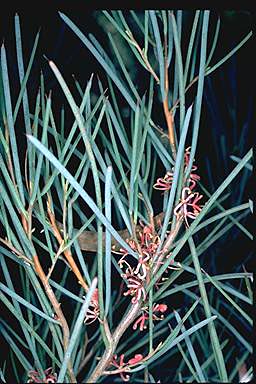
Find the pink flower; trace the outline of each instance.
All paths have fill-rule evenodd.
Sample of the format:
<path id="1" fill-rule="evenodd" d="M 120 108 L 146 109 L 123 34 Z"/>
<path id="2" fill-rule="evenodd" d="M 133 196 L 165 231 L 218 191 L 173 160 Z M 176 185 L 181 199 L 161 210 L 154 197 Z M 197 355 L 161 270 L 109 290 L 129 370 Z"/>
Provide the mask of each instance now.
<path id="1" fill-rule="evenodd" d="M 87 311 L 84 322 L 85 323 L 88 325 L 92 323 L 98 319 L 100 314 L 98 298 L 98 290 L 97 287 L 92 295 L 89 307 L 87 310 Z"/>
<path id="2" fill-rule="evenodd" d="M 133 325 L 133 329 L 136 330 L 139 325 L 140 332 L 141 331 L 142 331 L 148 327 L 145 324 L 146 320 L 149 320 L 148 307 L 144 308 L 141 316 L 137 319 Z M 159 312 L 163 313 L 166 312 L 167 308 L 168 308 L 167 305 L 163 304 L 154 304 L 152 309 L 153 313 L 153 317 L 152 315 L 153 320 L 162 320 L 164 316 L 162 314 L 159 318 L 155 313 Z"/>
<path id="3" fill-rule="evenodd" d="M 127 271 L 128 273 L 128 277 L 126 273 L 122 276 L 126 277 L 128 282 L 127 287 L 129 288 L 127 292 L 124 293 L 124 296 L 132 295 L 133 297 L 131 301 L 134 304 L 138 302 L 142 297 L 145 302 L 146 298 L 146 292 L 143 283 L 140 278 L 136 277 L 138 276 L 129 275 L 129 272 Z"/>
<path id="4" fill-rule="evenodd" d="M 166 312 L 167 308 L 168 308 L 166 304 L 155 304 L 153 308 L 153 312 L 159 312 L 163 313 Z"/>
<path id="5" fill-rule="evenodd" d="M 143 360 L 143 355 L 141 354 L 135 354 L 134 358 L 130 359 L 128 362 L 129 365 L 133 365 L 136 364 L 142 360 Z"/>
<path id="6" fill-rule="evenodd" d="M 117 368 L 121 368 L 125 365 L 127 364 L 125 363 L 124 362 L 124 354 L 121 354 L 119 361 L 119 362 L 118 364 L 118 359 L 116 354 L 112 356 L 114 357 L 113 358 L 111 362 L 111 365 L 115 366 Z"/>
<path id="7" fill-rule="evenodd" d="M 40 377 L 40 373 L 34 370 L 29 371 L 28 374 L 28 378 L 27 383 L 57 383 L 57 374 L 52 372 L 54 371 L 53 370 L 51 366 L 44 371 L 45 377 L 46 375 L 45 379 L 42 380 Z"/>
<path id="8" fill-rule="evenodd" d="M 173 169 L 172 167 L 172 172 L 168 171 L 164 177 L 162 178 L 158 178 L 156 183 L 153 186 L 153 188 L 158 190 L 167 191 L 171 189 L 171 187 L 173 180 Z M 188 179 L 189 186 L 190 190 L 193 190 L 200 179 L 200 176 L 193 172 L 197 170 L 197 166 L 193 165 L 192 164 L 191 172 Z M 184 174 L 188 166 L 190 158 L 190 151 L 191 147 L 187 147 L 185 151 L 184 158 Z"/>
<path id="9" fill-rule="evenodd" d="M 125 363 L 124 360 L 124 355 L 123 353 L 120 357 L 119 361 L 118 363 L 118 359 L 117 355 L 114 355 L 110 364 L 116 367 L 119 371 L 120 376 L 123 381 L 129 381 L 130 377 L 127 373 L 127 375 L 124 375 L 125 370 L 131 365 L 134 365 L 143 360 L 143 355 L 141 354 L 135 354 L 135 356 L 129 360 L 128 359 L 128 363 Z"/>
<path id="10" fill-rule="evenodd" d="M 152 187 L 158 190 L 161 190 L 166 191 L 170 190 L 172 182 L 173 182 L 173 172 L 169 172 L 169 170 L 164 177 L 165 178 L 158 178 L 156 183 Z"/>
<path id="11" fill-rule="evenodd" d="M 145 325 L 145 321 L 149 319 L 148 314 L 143 312 L 141 316 L 137 319 L 133 325 L 133 330 L 136 330 L 139 325 L 140 332 L 141 331 L 142 331 L 148 327 Z"/>
<path id="12" fill-rule="evenodd" d="M 189 226 L 187 219 L 187 217 L 192 218 L 190 219 L 195 219 L 197 215 L 198 215 L 202 208 L 198 205 L 198 201 L 204 196 L 201 195 L 197 192 L 192 193 L 191 189 L 189 187 L 185 187 L 182 191 L 181 202 L 176 206 L 174 210 L 174 214 L 178 217 L 183 216 L 185 220 L 187 227 Z"/>
<path id="13" fill-rule="evenodd" d="M 119 369 L 123 369 L 122 368 L 125 370 L 126 363 L 124 363 L 124 354 L 123 353 L 120 357 L 119 362 L 118 364 L 118 360 L 117 355 L 114 355 L 110 364 L 114 366 Z M 124 375 L 124 372 L 122 371 L 121 370 L 120 375 L 121 379 L 124 381 L 129 381 L 130 377 L 129 375 Z"/>
<path id="14" fill-rule="evenodd" d="M 128 291 L 123 294 L 126 296 L 130 295 L 133 296 L 132 301 L 133 304 L 137 303 L 141 298 L 145 301 L 146 297 L 145 282 L 148 283 L 150 266 L 154 258 L 155 253 L 160 243 L 160 239 L 152 225 L 144 225 L 140 222 L 142 229 L 138 234 L 138 238 L 137 242 L 132 239 L 126 240 L 133 250 L 136 251 L 139 257 L 137 263 L 137 265 L 133 268 L 126 259 L 128 253 L 126 250 L 120 249 L 120 253 L 123 254 L 118 263 L 121 268 L 125 265 L 127 266 L 126 271 L 122 276 L 127 280 Z"/>
<path id="15" fill-rule="evenodd" d="M 146 276 L 147 276 L 147 272 L 149 268 L 149 267 L 147 264 L 150 259 L 150 257 L 149 253 L 145 252 L 142 253 L 144 254 L 139 256 L 139 260 L 136 269 L 134 270 L 134 274 L 136 274 L 141 280 L 145 280 Z M 141 271 L 142 271 L 142 274 L 138 273 Z"/>
<path id="16" fill-rule="evenodd" d="M 191 172 L 188 180 L 190 185 L 189 186 L 190 190 L 194 189 L 194 188 L 199 180 L 200 180 L 200 176 L 193 172 L 197 170 L 197 166 L 193 165 L 192 164 L 191 171 Z M 189 163 L 190 157 L 190 151 L 191 147 L 188 147 L 187 149 L 186 147 L 184 159 L 185 164 L 185 168 L 187 168 Z"/>

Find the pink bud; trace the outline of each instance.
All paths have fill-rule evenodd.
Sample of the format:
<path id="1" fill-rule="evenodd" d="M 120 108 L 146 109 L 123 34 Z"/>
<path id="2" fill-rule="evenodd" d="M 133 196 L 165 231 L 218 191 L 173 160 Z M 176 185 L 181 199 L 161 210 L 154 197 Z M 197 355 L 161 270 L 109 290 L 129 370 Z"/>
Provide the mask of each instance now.
<path id="1" fill-rule="evenodd" d="M 167 305 L 163 304 L 157 304 L 154 309 L 154 312 L 159 312 L 164 313 L 167 309 Z"/>
<path id="2" fill-rule="evenodd" d="M 143 359 L 143 355 L 141 354 L 135 354 L 134 358 L 130 359 L 128 362 L 128 364 L 132 365 L 137 363 Z"/>

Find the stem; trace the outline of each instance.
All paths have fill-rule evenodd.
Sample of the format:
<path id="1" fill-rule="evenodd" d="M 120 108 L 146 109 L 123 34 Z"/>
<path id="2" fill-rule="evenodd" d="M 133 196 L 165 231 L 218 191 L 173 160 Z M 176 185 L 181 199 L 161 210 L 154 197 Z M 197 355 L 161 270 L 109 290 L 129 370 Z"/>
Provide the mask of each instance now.
<path id="1" fill-rule="evenodd" d="M 168 101 L 169 82 L 168 73 L 167 52 L 167 43 L 165 38 L 165 91 L 166 95 L 164 100 L 163 103 L 164 112 L 167 124 L 168 130 L 169 140 L 171 148 L 172 154 L 175 161 L 176 158 L 176 147 L 175 143 L 174 126 L 174 121 L 172 111 L 169 110 Z"/>
<path id="2" fill-rule="evenodd" d="M 89 231 L 84 231 L 78 236 L 78 240 L 81 251 L 82 250 L 90 252 L 97 252 L 97 232 Z M 165 213 L 162 212 L 160 213 L 154 217 L 154 223 L 157 228 L 161 222 Z M 113 251 L 114 252 L 119 250 L 120 246 L 118 240 L 117 242 L 113 236 L 111 239 L 111 244 Z M 118 234 L 125 240 L 130 238 L 131 237 L 129 231 L 125 229 L 126 230 L 122 230 L 118 231 Z M 140 225 L 136 225 L 135 228 L 135 232 L 137 233 L 142 230 Z M 103 249 L 104 251 L 105 235 L 105 231 L 103 234 Z M 63 227 L 61 223 L 57 222 L 56 222 L 59 228 Z"/>
<path id="3" fill-rule="evenodd" d="M 88 379 L 88 382 L 93 383 L 97 381 L 97 380 L 104 372 L 109 365 L 113 357 L 113 355 L 120 339 L 123 334 L 129 326 L 134 320 L 137 316 L 141 307 L 141 303 L 139 302 L 132 305 L 130 309 L 118 326 L 112 336 L 112 339 L 105 351 L 94 371 Z"/>
<path id="4" fill-rule="evenodd" d="M 127 31 L 127 33 L 129 37 L 132 41 L 133 45 L 136 47 L 144 62 L 148 70 L 152 75 L 158 84 L 160 83 L 160 81 L 158 77 L 154 71 L 148 60 L 148 59 L 144 51 L 142 50 L 137 42 L 130 31 Z"/>
<path id="5" fill-rule="evenodd" d="M 85 290 L 87 293 L 89 289 L 89 288 L 79 270 L 75 261 L 74 260 L 72 255 L 69 249 L 67 249 L 63 252 L 66 258 L 71 269 L 78 279 L 78 281 Z M 57 225 L 54 214 L 51 212 L 50 205 L 50 201 L 48 196 L 47 208 L 48 214 L 54 234 L 60 246 L 63 245 L 63 240 Z"/>
<path id="6" fill-rule="evenodd" d="M 70 334 L 68 325 L 64 315 L 60 307 L 60 304 L 56 298 L 56 297 L 52 289 L 42 268 L 41 264 L 37 255 L 35 254 L 33 257 L 34 267 L 44 287 L 46 293 L 52 305 L 60 323 L 62 327 L 63 333 L 63 343 L 64 351 L 66 351 L 69 343 L 69 338 Z M 68 364 L 68 370 L 71 381 L 72 382 L 76 383 L 76 379 L 73 370 L 71 362 L 71 360 Z"/>
<path id="7" fill-rule="evenodd" d="M 185 92 L 186 93 L 191 86 L 199 79 L 199 76 L 196 76 L 185 89 L 184 93 Z M 180 98 L 176 100 L 176 101 L 173 105 L 171 109 L 171 112 L 175 109 L 180 102 Z"/>
<path id="8" fill-rule="evenodd" d="M 142 304 L 142 300 L 132 306 L 120 323 L 113 334 L 108 347 L 105 351 L 94 371 L 89 378 L 87 382 L 93 383 L 97 381 L 100 376 L 105 374 L 105 371 L 108 367 L 112 359 L 119 341 L 121 337 L 129 326 L 135 319 L 138 315 Z M 177 221 L 175 229 L 170 233 L 165 242 L 163 247 L 163 251 L 161 252 L 156 265 L 154 269 L 152 274 L 155 274 L 158 270 L 161 264 L 161 260 L 163 259 L 174 240 L 179 230 L 182 223 L 182 219 Z M 161 218 L 163 215 L 161 212 Z"/>
<path id="9" fill-rule="evenodd" d="M 44 287 L 45 292 L 51 303 L 56 314 L 63 331 L 63 344 L 64 352 L 67 350 L 70 336 L 69 327 L 65 317 L 60 307 L 60 304 L 57 299 L 50 285 L 42 267 L 37 254 L 32 257 L 34 268 L 42 283 Z M 31 240 L 32 212 L 32 207 L 29 207 L 28 214 L 28 221 L 22 214 L 21 221 L 24 229 L 27 234 L 29 239 Z M 72 363 L 73 362 L 69 361 L 67 366 L 69 375 L 71 382 L 76 383 L 76 378 L 73 371 Z"/>
<path id="10" fill-rule="evenodd" d="M 181 218 L 177 220 L 175 228 L 171 232 L 168 236 L 163 246 L 162 251 L 160 251 L 159 256 L 156 262 L 155 266 L 153 270 L 152 275 L 153 276 L 156 274 L 160 266 L 162 261 L 168 252 L 168 251 L 173 243 L 178 233 L 180 228 L 183 221 L 183 219 Z"/>

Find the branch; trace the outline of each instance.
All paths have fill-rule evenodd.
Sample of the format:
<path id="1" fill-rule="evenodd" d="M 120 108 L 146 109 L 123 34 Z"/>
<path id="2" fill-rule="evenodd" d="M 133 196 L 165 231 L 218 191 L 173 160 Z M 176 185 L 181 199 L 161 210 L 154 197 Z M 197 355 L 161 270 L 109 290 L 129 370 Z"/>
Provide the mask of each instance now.
<path id="1" fill-rule="evenodd" d="M 46 293 L 52 305 L 60 323 L 62 327 L 63 333 L 63 342 L 64 352 L 66 351 L 69 343 L 69 339 L 70 335 L 69 328 L 65 317 L 60 307 L 60 304 L 56 298 L 56 297 L 53 291 L 43 270 L 41 264 L 37 255 L 35 254 L 33 257 L 34 266 L 35 270 L 41 281 L 44 287 Z M 76 383 L 76 379 L 73 370 L 71 361 L 69 361 L 68 366 L 68 370 L 71 381 Z"/>
<path id="2" fill-rule="evenodd" d="M 141 308 L 142 302 L 137 303 L 132 305 L 130 309 L 127 314 L 116 329 L 112 336 L 112 340 L 108 347 L 105 351 L 94 371 L 91 375 L 88 380 L 89 383 L 93 383 L 97 381 L 97 380 L 104 372 L 109 365 L 112 359 L 117 346 L 120 339 L 123 334 L 129 326 L 134 320 L 137 316 Z"/>
<path id="3" fill-rule="evenodd" d="M 176 147 L 175 143 L 174 126 L 174 120 L 173 115 L 171 110 L 169 110 L 168 101 L 169 81 L 168 73 L 167 52 L 167 45 L 166 36 L 165 38 L 165 42 L 164 46 L 165 52 L 165 91 L 166 95 L 164 100 L 163 103 L 164 112 L 167 124 L 168 130 L 169 140 L 173 157 L 174 161 L 176 158 Z"/>
<path id="4" fill-rule="evenodd" d="M 126 31 L 127 34 L 131 40 L 132 44 L 135 46 L 143 60 L 148 70 L 152 75 L 158 84 L 160 83 L 160 81 L 158 77 L 154 71 L 148 60 L 147 56 L 146 56 L 144 51 L 142 50 L 130 31 Z"/>
<path id="5" fill-rule="evenodd" d="M 97 252 L 98 245 L 97 244 L 98 241 L 97 236 L 97 232 L 89 231 L 84 231 L 78 236 L 78 240 L 80 248 L 80 249 L 89 252 Z M 164 216 L 164 215 L 163 211 L 153 218 L 155 226 L 159 227 Z M 115 251 L 119 251 L 120 247 L 119 242 L 113 237 L 112 236 L 111 241 L 112 251 L 115 252 Z M 130 235 L 129 231 L 127 229 L 118 231 L 118 233 L 124 240 L 129 239 L 130 239 Z M 140 225 L 136 225 L 135 230 L 137 234 L 142 230 L 142 229 Z M 56 222 L 59 228 L 62 230 L 63 226 L 60 222 Z M 103 248 L 104 250 L 105 238 L 105 233 L 103 233 Z"/>
<path id="6" fill-rule="evenodd" d="M 34 254 L 32 258 L 35 270 L 37 274 L 43 285 L 45 292 L 51 303 L 56 314 L 63 331 L 63 343 L 64 353 L 67 349 L 69 344 L 69 340 L 70 336 L 69 327 L 65 317 L 60 307 L 60 304 L 57 299 L 50 285 L 42 267 L 37 254 Z M 21 219 L 23 227 L 29 238 L 31 241 L 31 224 L 28 220 L 27 222 L 25 218 L 22 214 Z M 76 378 L 73 371 L 72 364 L 71 360 L 69 360 L 68 365 L 68 371 L 71 381 L 72 382 L 76 383 Z M 30 220 L 30 214 L 29 217 Z"/>
<path id="7" fill-rule="evenodd" d="M 74 260 L 72 255 L 69 249 L 65 249 L 63 253 L 66 258 L 71 269 L 78 279 L 78 281 L 82 286 L 85 290 L 87 292 L 88 292 L 89 288 L 79 270 L 75 261 Z M 50 205 L 50 200 L 48 195 L 47 208 L 47 210 L 53 232 L 60 246 L 63 245 L 64 241 L 61 235 L 56 222 L 55 217 L 51 210 Z"/>
<path id="8" fill-rule="evenodd" d="M 104 375 L 107 368 L 111 362 L 117 346 L 121 337 L 129 326 L 135 320 L 139 313 L 144 300 L 140 300 L 138 303 L 132 304 L 128 312 L 121 321 L 112 336 L 109 346 L 105 351 L 94 371 L 89 378 L 87 382 L 93 383 L 97 381 L 100 376 Z M 174 229 L 169 235 L 166 240 L 164 244 L 163 250 L 159 257 L 157 264 L 153 271 L 154 275 L 157 272 L 161 264 L 161 260 L 166 254 L 178 233 L 181 226 L 182 220 L 178 220 Z M 163 216 L 163 213 L 160 214 Z"/>

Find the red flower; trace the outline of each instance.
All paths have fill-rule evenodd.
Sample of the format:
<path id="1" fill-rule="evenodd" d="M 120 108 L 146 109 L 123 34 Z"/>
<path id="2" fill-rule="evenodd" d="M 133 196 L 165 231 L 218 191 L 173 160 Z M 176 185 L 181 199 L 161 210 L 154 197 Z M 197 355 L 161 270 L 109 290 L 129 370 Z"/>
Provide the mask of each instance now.
<path id="1" fill-rule="evenodd" d="M 119 364 L 118 362 L 117 355 L 113 355 L 113 356 L 112 360 L 110 364 L 114 366 L 119 369 L 120 369 L 124 368 L 125 370 L 126 363 L 124 363 L 124 355 L 123 353 L 120 357 Z M 128 375 L 124 375 L 124 373 L 122 371 L 118 373 L 120 373 L 120 377 L 121 377 L 123 381 L 129 381 L 130 376 Z"/>
<path id="2" fill-rule="evenodd" d="M 196 184 L 198 180 L 199 182 L 200 178 L 201 177 L 193 172 L 197 170 L 197 166 L 193 165 L 192 164 L 191 171 L 191 172 L 188 180 L 190 185 L 189 186 L 190 190 L 195 189 L 193 188 L 197 185 Z M 185 151 L 184 161 L 185 163 L 185 167 L 187 168 L 189 163 L 190 157 L 190 151 L 191 147 L 188 147 Z"/>
<path id="3" fill-rule="evenodd" d="M 153 308 L 153 312 L 159 312 L 163 313 L 166 312 L 167 308 L 168 308 L 166 304 L 155 304 Z"/>
<path id="4" fill-rule="evenodd" d="M 151 225 L 145 225 L 142 223 L 140 223 L 142 228 L 138 235 L 138 240 L 136 241 L 132 239 L 126 240 L 132 249 L 137 252 L 139 257 L 137 263 L 137 265 L 133 268 L 126 259 L 128 253 L 125 249 L 120 249 L 122 256 L 118 263 L 121 268 L 123 268 L 124 264 L 127 266 L 126 271 L 122 276 L 127 280 L 128 291 L 123 294 L 126 296 L 130 295 L 133 296 L 132 301 L 133 304 L 137 303 L 142 297 L 145 302 L 146 297 L 145 282 L 148 282 L 150 266 L 154 259 L 155 252 L 157 251 L 160 241 L 159 237 L 156 233 L 154 227 Z"/>
<path id="5" fill-rule="evenodd" d="M 148 327 L 145 325 L 145 321 L 149 319 L 148 314 L 143 312 L 141 316 L 137 319 L 133 325 L 133 330 L 136 330 L 139 324 L 139 328 L 141 332 L 142 331 Z"/>
<path id="6" fill-rule="evenodd" d="M 145 279 L 147 275 L 147 271 L 149 268 L 148 264 L 147 264 L 150 259 L 150 254 L 144 251 L 143 250 L 143 255 L 141 255 L 139 256 L 139 260 L 136 269 L 134 270 L 134 274 L 138 276 L 141 280 L 145 280 Z M 141 270 L 142 274 L 139 273 Z"/>
<path id="7" fill-rule="evenodd" d="M 136 276 L 132 274 L 129 274 L 128 270 L 125 274 L 121 276 L 126 277 L 128 282 L 127 286 L 129 289 L 128 291 L 124 293 L 124 296 L 132 295 L 133 297 L 131 301 L 134 304 L 138 302 L 142 297 L 144 301 L 145 299 L 146 301 L 146 293 L 143 282 L 141 279 Z"/>

